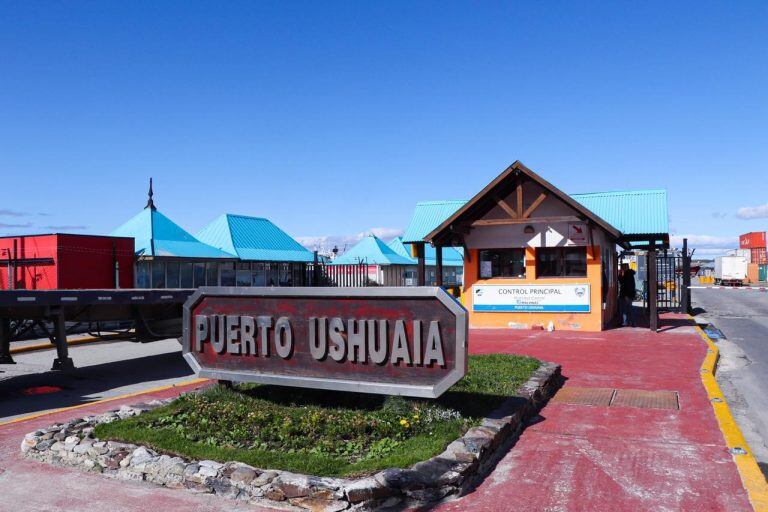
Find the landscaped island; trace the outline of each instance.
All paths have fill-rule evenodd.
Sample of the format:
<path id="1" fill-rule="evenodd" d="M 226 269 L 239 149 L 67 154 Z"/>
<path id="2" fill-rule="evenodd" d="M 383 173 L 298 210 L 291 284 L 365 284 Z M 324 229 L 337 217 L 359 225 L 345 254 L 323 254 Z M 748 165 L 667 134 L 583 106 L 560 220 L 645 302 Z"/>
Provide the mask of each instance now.
<path id="1" fill-rule="evenodd" d="M 437 400 L 425 400 L 331 391 L 244 384 L 229 389 L 218 385 L 201 392 L 185 395 L 168 405 L 138 416 L 98 425 L 92 435 L 102 440 L 108 439 L 147 446 L 159 451 L 188 458 L 221 461 L 239 461 L 256 467 L 290 471 L 321 476 L 356 476 L 387 468 L 405 468 L 438 454 L 512 396 L 540 365 L 539 361 L 528 357 L 500 354 L 470 356 L 468 374 Z"/>

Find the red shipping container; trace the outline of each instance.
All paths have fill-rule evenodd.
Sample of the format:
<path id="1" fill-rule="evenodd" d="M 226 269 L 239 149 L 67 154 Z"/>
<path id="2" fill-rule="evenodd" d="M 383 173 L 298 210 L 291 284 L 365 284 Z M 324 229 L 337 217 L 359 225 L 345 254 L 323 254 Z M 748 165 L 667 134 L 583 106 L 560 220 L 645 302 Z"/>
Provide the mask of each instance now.
<path id="1" fill-rule="evenodd" d="M 115 289 L 115 267 L 118 267 L 120 288 L 132 288 L 134 281 L 134 238 L 70 234 L 49 234 L 0 237 L 0 290 L 17 289 Z"/>
<path id="2" fill-rule="evenodd" d="M 768 256 L 765 248 L 750 248 L 751 258 L 751 263 L 756 264 L 764 264 L 768 263 Z"/>
<path id="3" fill-rule="evenodd" d="M 743 249 L 762 248 L 766 248 L 766 232 L 752 232 L 740 235 L 739 240 L 739 247 Z"/>

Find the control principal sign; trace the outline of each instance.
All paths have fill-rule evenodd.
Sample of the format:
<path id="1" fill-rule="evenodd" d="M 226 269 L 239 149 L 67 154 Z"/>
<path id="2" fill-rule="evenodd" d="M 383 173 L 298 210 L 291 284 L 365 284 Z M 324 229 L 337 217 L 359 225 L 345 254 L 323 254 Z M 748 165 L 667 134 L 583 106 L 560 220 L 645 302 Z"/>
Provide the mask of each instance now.
<path id="1" fill-rule="evenodd" d="M 530 285 L 522 284 L 520 285 L 473 285 L 472 289 L 473 311 L 482 312 L 581 312 L 586 313 L 590 311 L 590 284 L 570 284 Z"/>
<path id="2" fill-rule="evenodd" d="M 217 288 L 200 288 L 184 304 L 183 353 L 186 360 L 199 376 L 217 379 L 335 390 L 428 397 L 437 397 L 465 375 L 467 367 L 467 311 L 441 288 L 239 288 L 221 287 Z"/>

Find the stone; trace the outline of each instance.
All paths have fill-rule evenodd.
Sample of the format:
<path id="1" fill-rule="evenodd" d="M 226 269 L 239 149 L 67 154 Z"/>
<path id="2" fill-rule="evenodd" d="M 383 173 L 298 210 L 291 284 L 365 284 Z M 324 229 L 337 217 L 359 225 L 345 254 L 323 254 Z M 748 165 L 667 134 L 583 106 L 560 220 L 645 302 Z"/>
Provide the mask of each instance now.
<path id="1" fill-rule="evenodd" d="M 132 452 L 131 456 L 130 465 L 133 466 L 137 466 L 146 463 L 150 461 L 154 458 L 156 454 L 144 447 L 139 447 Z"/>
<path id="2" fill-rule="evenodd" d="M 274 471 L 264 471 L 257 476 L 250 484 L 255 487 L 260 487 L 270 483 L 279 474 Z"/>
<path id="3" fill-rule="evenodd" d="M 233 482 L 244 484 L 249 484 L 253 481 L 256 476 L 256 471 L 248 467 L 238 467 L 232 471 L 229 477 Z"/>
<path id="4" fill-rule="evenodd" d="M 53 438 L 55 432 L 49 431 L 47 432 L 41 436 L 41 440 L 49 440 Z"/>
<path id="5" fill-rule="evenodd" d="M 63 443 L 59 441 L 55 441 L 53 445 L 51 445 L 50 450 L 51 451 L 56 452 L 65 450 L 64 449 L 64 445 Z"/>
<path id="6" fill-rule="evenodd" d="M 69 436 L 64 439 L 64 449 L 67 451 L 71 451 L 79 444 L 80 440 L 81 439 L 77 436 L 72 435 L 74 436 Z"/>
<path id="7" fill-rule="evenodd" d="M 213 493 L 213 487 L 205 483 L 201 482 L 197 482 L 189 480 L 184 480 L 184 487 L 194 492 L 199 493 Z"/>
<path id="8" fill-rule="evenodd" d="M 218 471 L 222 468 L 223 468 L 224 464 L 216 461 L 208 460 L 203 460 L 198 462 L 199 466 L 212 468 Z"/>
<path id="9" fill-rule="evenodd" d="M 328 500 L 310 497 L 305 497 L 301 498 L 295 498 L 290 500 L 291 504 L 301 507 L 310 511 L 311 512 L 339 512 L 348 508 L 349 504 L 346 502 L 335 500 Z"/>
<path id="10" fill-rule="evenodd" d="M 120 418 L 119 417 L 118 415 L 114 413 L 106 413 L 96 417 L 96 421 L 99 423 L 110 423 Z"/>
<path id="11" fill-rule="evenodd" d="M 207 466 L 200 466 L 200 467 L 197 473 L 201 476 L 204 477 L 209 477 L 213 478 L 218 476 L 218 470 Z"/>
<path id="12" fill-rule="evenodd" d="M 83 454 L 87 453 L 92 447 L 93 443 L 90 441 L 84 440 L 81 442 L 76 446 L 73 448 L 74 453 Z"/>
<path id="13" fill-rule="evenodd" d="M 384 486 L 396 489 L 414 489 L 423 488 L 424 484 L 420 479 L 418 473 L 412 470 L 406 470 L 394 468 L 389 468 L 378 473 L 372 477 Z"/>
<path id="14" fill-rule="evenodd" d="M 346 497 L 350 502 L 355 503 L 370 500 L 375 500 L 390 496 L 394 491 L 373 477 L 367 477 L 352 481 L 343 487 Z"/>
<path id="15" fill-rule="evenodd" d="M 20 448 L 22 453 L 26 453 L 30 450 L 36 447 L 39 441 L 39 437 L 33 436 L 31 437 L 26 437 L 22 440 Z"/>
<path id="16" fill-rule="evenodd" d="M 264 492 L 264 497 L 274 501 L 284 501 L 286 498 L 282 491 L 280 489 L 270 488 Z"/>
<path id="17" fill-rule="evenodd" d="M 95 458 L 101 455 L 107 454 L 109 451 L 105 446 L 99 447 L 94 446 L 96 445 L 92 445 L 88 450 L 87 452 L 90 456 Z"/>
<path id="18" fill-rule="evenodd" d="M 194 475 L 199 471 L 200 467 L 198 464 L 192 463 L 193 464 L 188 464 L 183 471 L 183 476 L 188 477 L 190 477 Z"/>
<path id="19" fill-rule="evenodd" d="M 52 439 L 48 438 L 50 439 L 45 439 L 39 442 L 35 447 L 36 450 L 40 451 L 44 451 L 49 449 L 56 441 Z"/>
<path id="20" fill-rule="evenodd" d="M 240 491 L 237 487 L 233 486 L 228 480 L 215 478 L 211 483 L 215 494 L 223 496 L 229 498 L 236 498 Z"/>
<path id="21" fill-rule="evenodd" d="M 125 469 L 117 472 L 117 477 L 124 480 L 135 481 L 144 481 L 145 477 L 144 473 L 130 469 Z"/>
<path id="22" fill-rule="evenodd" d="M 491 431 L 482 427 L 475 427 L 468 430 L 466 434 L 463 437 L 464 444 L 469 452 L 479 458 L 485 452 L 492 447 L 495 435 Z"/>
<path id="23" fill-rule="evenodd" d="M 290 498 L 303 497 L 307 496 L 313 491 L 312 486 L 307 476 L 286 472 L 282 472 L 272 481 L 272 487 L 281 491 L 285 497 Z"/>

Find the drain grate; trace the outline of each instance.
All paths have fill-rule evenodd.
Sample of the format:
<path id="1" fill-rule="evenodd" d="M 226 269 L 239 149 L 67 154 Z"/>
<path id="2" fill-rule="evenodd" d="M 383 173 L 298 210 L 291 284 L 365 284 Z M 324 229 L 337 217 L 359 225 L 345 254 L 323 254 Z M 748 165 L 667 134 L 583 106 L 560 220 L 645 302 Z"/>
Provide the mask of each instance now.
<path id="1" fill-rule="evenodd" d="M 550 401 L 556 403 L 579 405 L 602 406 L 606 407 L 613 406 L 675 410 L 679 410 L 679 400 L 678 393 L 673 391 L 651 391 L 627 389 L 599 388 L 592 388 L 568 386 L 560 389 Z"/>
<path id="2" fill-rule="evenodd" d="M 641 408 L 665 409 L 672 410 L 679 410 L 679 404 L 678 393 L 671 391 L 651 391 L 624 389 L 618 389 L 611 403 L 610 406 L 621 406 Z"/>
<path id="3" fill-rule="evenodd" d="M 556 403 L 561 403 L 581 405 L 609 406 L 615 390 L 611 388 L 590 388 L 567 386 L 560 389 L 550 401 Z"/>

